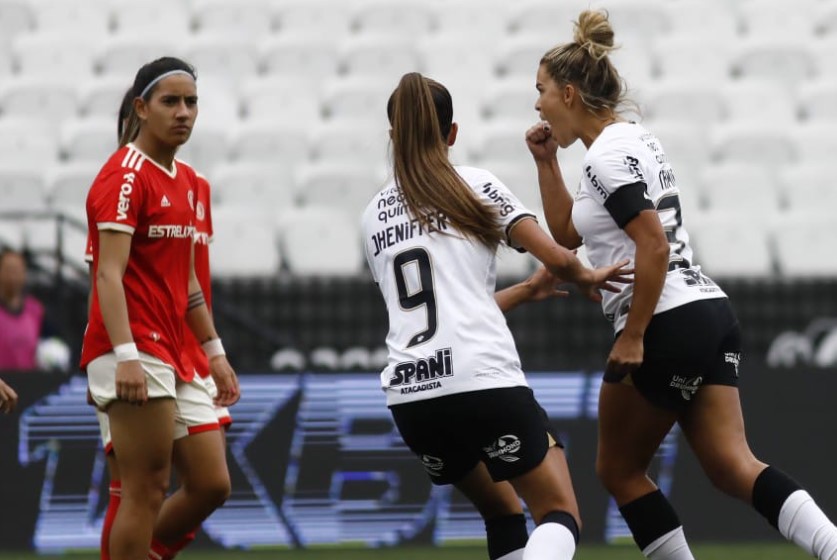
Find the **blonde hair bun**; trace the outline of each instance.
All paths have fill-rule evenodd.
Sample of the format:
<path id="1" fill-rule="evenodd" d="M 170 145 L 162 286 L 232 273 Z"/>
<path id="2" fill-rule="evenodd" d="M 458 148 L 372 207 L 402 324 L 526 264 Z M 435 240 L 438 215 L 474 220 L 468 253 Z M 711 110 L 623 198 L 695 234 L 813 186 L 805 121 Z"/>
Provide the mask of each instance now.
<path id="1" fill-rule="evenodd" d="M 611 51 L 615 50 L 614 41 L 614 32 L 610 24 L 607 11 L 603 10 L 585 10 L 579 15 L 578 19 L 574 24 L 574 42 L 584 49 L 597 61 L 606 57 Z"/>

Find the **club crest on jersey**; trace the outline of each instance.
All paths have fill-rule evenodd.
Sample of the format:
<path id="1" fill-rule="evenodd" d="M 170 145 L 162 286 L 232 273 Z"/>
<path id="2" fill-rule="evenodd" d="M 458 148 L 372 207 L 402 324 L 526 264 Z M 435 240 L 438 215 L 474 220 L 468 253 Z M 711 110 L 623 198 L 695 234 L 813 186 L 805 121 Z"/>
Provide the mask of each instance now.
<path id="1" fill-rule="evenodd" d="M 514 435 L 508 434 L 498 438 L 491 446 L 483 448 L 489 459 L 493 459 L 498 458 L 503 461 L 508 462 L 515 462 L 521 459 L 516 455 L 520 450 L 522 445 L 520 439 Z"/>
<path id="2" fill-rule="evenodd" d="M 194 192 L 192 191 L 188 191 L 187 197 L 191 209 L 193 210 L 195 209 L 194 200 Z"/>
<path id="3" fill-rule="evenodd" d="M 448 348 L 436 350 L 436 355 L 414 361 L 402 362 L 396 365 L 390 379 L 389 387 L 401 387 L 401 393 L 406 394 L 440 388 L 442 385 L 440 379 L 454 376 L 452 365 L 452 350 Z"/>
<path id="4" fill-rule="evenodd" d="M 195 211 L 196 213 L 196 217 L 199 221 L 203 221 L 205 218 L 205 209 L 204 204 L 200 201 L 198 201 Z"/>
<path id="5" fill-rule="evenodd" d="M 132 171 L 123 175 L 123 182 L 120 189 L 117 205 L 117 221 L 126 220 L 127 218 L 127 213 L 130 206 L 130 197 L 133 191 L 133 186 L 136 175 Z"/>

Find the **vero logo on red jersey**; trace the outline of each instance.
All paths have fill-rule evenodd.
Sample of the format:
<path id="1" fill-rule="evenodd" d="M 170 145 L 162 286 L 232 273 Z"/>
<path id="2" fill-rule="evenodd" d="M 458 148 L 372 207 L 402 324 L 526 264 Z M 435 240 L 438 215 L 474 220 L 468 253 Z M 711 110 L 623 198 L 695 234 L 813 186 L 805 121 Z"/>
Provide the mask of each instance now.
<path id="1" fill-rule="evenodd" d="M 124 181 L 121 186 L 117 206 L 117 221 L 127 219 L 127 213 L 130 206 L 130 196 L 133 191 L 133 185 L 136 175 L 130 171 L 123 176 Z"/>

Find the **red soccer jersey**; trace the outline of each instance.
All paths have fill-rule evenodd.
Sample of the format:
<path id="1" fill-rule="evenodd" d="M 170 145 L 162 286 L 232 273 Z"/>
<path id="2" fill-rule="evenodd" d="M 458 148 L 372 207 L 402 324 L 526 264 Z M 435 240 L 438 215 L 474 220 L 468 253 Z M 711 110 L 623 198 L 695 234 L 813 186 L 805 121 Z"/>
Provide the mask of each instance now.
<path id="1" fill-rule="evenodd" d="M 189 166 L 176 161 L 172 170 L 167 170 L 146 156 L 131 143 L 114 153 L 96 177 L 87 197 L 88 230 L 90 235 L 93 259 L 93 290 L 97 289 L 95 278 L 99 263 L 99 230 L 123 232 L 132 235 L 131 250 L 123 280 L 131 331 L 138 349 L 172 365 L 181 379 L 188 382 L 194 377 L 193 369 L 182 364 L 181 353 L 184 343 L 184 322 L 188 296 L 189 265 L 194 233 L 196 175 Z M 95 358 L 111 351 L 113 346 L 104 325 L 97 296 L 93 301 L 82 350 L 81 364 L 82 370 Z"/>
<path id="2" fill-rule="evenodd" d="M 207 306 L 211 313 L 211 288 L 209 254 L 209 244 L 213 235 L 210 199 L 210 187 L 208 181 L 201 175 L 197 175 L 197 185 L 195 209 L 195 233 L 194 262 L 195 272 L 205 298 Z M 184 364 L 191 364 L 199 375 L 204 378 L 209 375 L 209 367 L 208 360 L 200 344 L 188 327 L 185 327 L 185 344 L 183 348 Z"/>

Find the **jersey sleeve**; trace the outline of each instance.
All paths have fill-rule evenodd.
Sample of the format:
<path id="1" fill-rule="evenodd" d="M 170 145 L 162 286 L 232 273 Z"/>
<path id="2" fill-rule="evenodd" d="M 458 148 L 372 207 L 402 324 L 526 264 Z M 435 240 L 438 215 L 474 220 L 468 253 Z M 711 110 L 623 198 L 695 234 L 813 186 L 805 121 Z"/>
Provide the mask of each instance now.
<path id="1" fill-rule="evenodd" d="M 655 208 L 647 191 L 647 183 L 639 159 L 626 150 L 620 149 L 612 149 L 585 162 L 584 174 L 593 191 L 619 227 L 623 228 L 643 210 Z"/>
<path id="2" fill-rule="evenodd" d="M 99 175 L 91 188 L 87 203 L 88 220 L 93 222 L 99 230 L 109 230 L 133 234 L 137 226 L 142 206 L 144 202 L 143 183 L 137 172 L 128 168 L 119 168 L 110 170 L 105 170 Z"/>
<path id="3" fill-rule="evenodd" d="M 509 235 L 512 229 L 521 219 L 528 218 L 536 219 L 535 214 L 528 210 L 511 191 L 508 187 L 492 174 L 486 173 L 484 179 L 475 185 L 474 192 L 483 203 L 496 210 L 501 227 L 504 229 L 506 242 L 512 248 L 522 251 L 520 247 L 514 245 Z"/>

